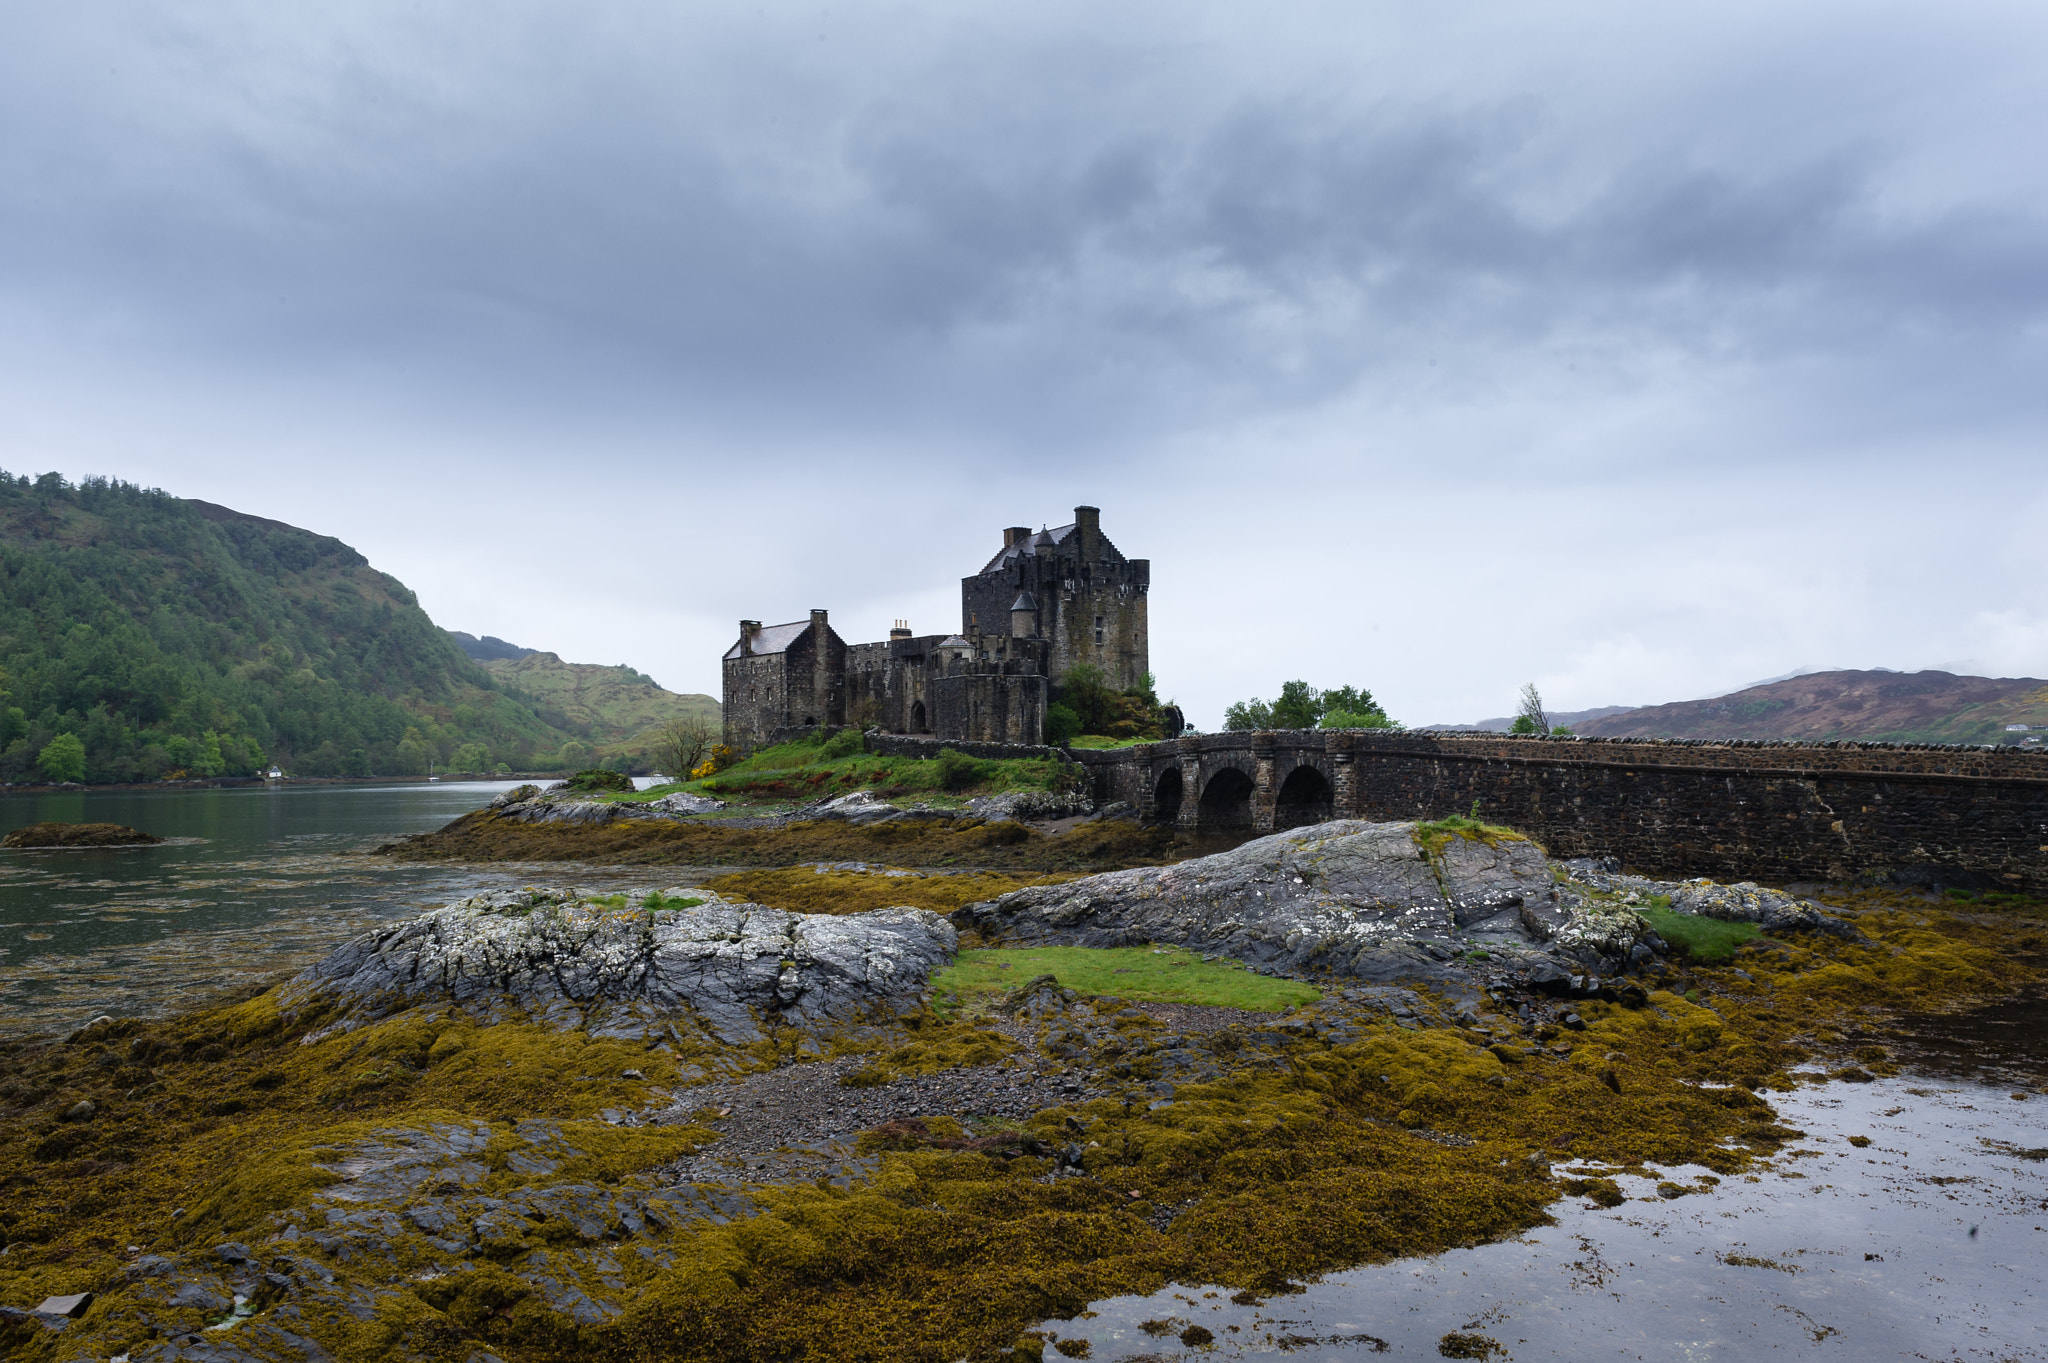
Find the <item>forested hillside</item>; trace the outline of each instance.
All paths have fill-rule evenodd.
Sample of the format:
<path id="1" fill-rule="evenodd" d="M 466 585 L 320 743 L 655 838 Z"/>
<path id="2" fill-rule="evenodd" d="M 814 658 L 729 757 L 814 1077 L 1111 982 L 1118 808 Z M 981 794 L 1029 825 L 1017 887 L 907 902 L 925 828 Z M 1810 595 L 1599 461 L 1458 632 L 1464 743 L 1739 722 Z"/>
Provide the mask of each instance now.
<path id="1" fill-rule="evenodd" d="M 389 775 L 427 772 L 430 763 L 467 769 L 553 767 L 570 735 L 539 717 L 533 705 L 479 668 L 419 607 L 413 593 L 338 540 L 198 501 L 97 477 L 73 486 L 53 473 L 32 479 L 0 473 L 0 779 L 115 781 L 251 773 L 271 762 L 302 775 Z"/>
<path id="2" fill-rule="evenodd" d="M 679 720 L 699 719 L 716 728 L 720 721 L 720 703 L 709 695 L 672 693 L 661 687 L 650 677 L 629 666 L 565 663 L 556 653 L 516 648 L 516 656 L 477 657 L 488 645 L 464 642 L 467 636 L 456 636 L 467 653 L 504 686 L 525 697 L 545 720 L 586 740 L 600 760 L 648 753 L 658 746 L 661 726 Z"/>

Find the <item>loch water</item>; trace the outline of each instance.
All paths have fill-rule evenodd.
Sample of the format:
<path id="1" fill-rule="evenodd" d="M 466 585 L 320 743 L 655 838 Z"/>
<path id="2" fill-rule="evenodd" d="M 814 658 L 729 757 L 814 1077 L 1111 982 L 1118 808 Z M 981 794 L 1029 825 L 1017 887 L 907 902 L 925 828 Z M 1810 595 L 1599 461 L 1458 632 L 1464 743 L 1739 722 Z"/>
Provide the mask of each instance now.
<path id="1" fill-rule="evenodd" d="M 1295 1293 L 1244 1304 L 1219 1287 L 1175 1285 L 1157 1293 L 1098 1302 L 1082 1319 L 1044 1322 L 1045 1332 L 1091 1360 L 1288 1358 L 1302 1363 L 1454 1357 L 1530 1360 L 1702 1361 L 1795 1358 L 1854 1360 L 2048 1360 L 2048 996 L 2036 993 L 1973 1012 L 1905 1020 L 1900 1075 L 1852 1083 L 1811 1072 L 1794 1092 L 1768 1095 L 1782 1122 L 1806 1134 L 1746 1174 L 1719 1179 L 1698 1166 L 1657 1170 L 1651 1178 L 1616 1176 L 1630 1200 L 1610 1209 L 1569 1197 L 1551 1208 L 1556 1223 L 1508 1241 L 1326 1275 Z M 1207 1330 L 1214 1342 L 1181 1342 L 1189 1326 Z M 1676 1199 L 1659 1195 L 1659 1182 L 1687 1190 Z M 1558 1174 L 1608 1171 L 1556 1164 Z"/>
<path id="2" fill-rule="evenodd" d="M 0 1033 L 68 1031 L 97 1015 L 160 1017 L 239 985 L 302 967 L 369 926 L 488 889 L 533 884 L 579 884 L 603 894 L 696 883 L 717 868 L 606 868 L 513 864 L 473 867 L 403 864 L 370 853 L 399 835 L 430 831 L 486 803 L 514 782 L 415 782 L 190 789 L 35 792 L 0 794 L 0 832 L 43 821 L 118 823 L 168 839 L 155 847 L 0 851 Z"/>

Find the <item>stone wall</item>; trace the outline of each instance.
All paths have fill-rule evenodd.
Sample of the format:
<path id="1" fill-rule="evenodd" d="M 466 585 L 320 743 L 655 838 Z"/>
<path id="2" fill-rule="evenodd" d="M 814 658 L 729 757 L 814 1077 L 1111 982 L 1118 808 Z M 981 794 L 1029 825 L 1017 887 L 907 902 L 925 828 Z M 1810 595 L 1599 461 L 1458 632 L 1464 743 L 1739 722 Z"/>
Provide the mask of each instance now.
<path id="1" fill-rule="evenodd" d="M 1866 872 L 1925 868 L 1950 883 L 1978 883 L 2048 893 L 2048 754 L 2002 749 L 1916 745 L 1608 740 L 1423 733 L 1290 731 L 1281 733 L 1212 735 L 1107 752 L 1076 752 L 1093 776 L 1097 800 L 1127 800 L 1147 816 L 1190 829 L 1273 829 L 1327 817 L 1410 819 L 1469 813 L 1528 832 L 1558 856 L 1609 855 L 1653 873 L 1773 880 L 1848 879 Z"/>
<path id="2" fill-rule="evenodd" d="M 940 739 L 931 737 L 869 731 L 865 751 L 879 755 L 925 760 L 936 759 L 942 750 L 951 749 L 976 758 L 1003 759 L 1024 759 L 1074 761 L 1074 754 L 1065 748 L 1023 744 Z M 777 744 L 816 736 L 822 726 L 792 726 L 776 730 L 768 736 L 768 743 Z M 824 736 L 829 737 L 845 726 L 823 727 Z"/>

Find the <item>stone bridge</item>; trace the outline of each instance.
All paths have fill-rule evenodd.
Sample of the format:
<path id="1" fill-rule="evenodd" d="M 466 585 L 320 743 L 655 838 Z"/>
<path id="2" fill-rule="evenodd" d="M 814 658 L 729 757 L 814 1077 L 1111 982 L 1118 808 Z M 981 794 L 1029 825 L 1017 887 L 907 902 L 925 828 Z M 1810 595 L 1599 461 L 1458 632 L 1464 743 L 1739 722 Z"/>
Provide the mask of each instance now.
<path id="1" fill-rule="evenodd" d="M 1611 740 L 1470 733 L 1307 730 L 1206 735 L 1112 750 L 1075 750 L 1100 802 L 1127 801 L 1146 821 L 1172 824 L 1191 834 L 1264 833 L 1336 818 L 1411 819 L 1469 813 L 1528 832 L 1557 856 L 1613 855 L 1647 871 L 1775 880 L 1846 879 L 1879 870 L 1926 883 L 2048 894 L 2048 754 L 2014 748 L 1890 744 Z"/>

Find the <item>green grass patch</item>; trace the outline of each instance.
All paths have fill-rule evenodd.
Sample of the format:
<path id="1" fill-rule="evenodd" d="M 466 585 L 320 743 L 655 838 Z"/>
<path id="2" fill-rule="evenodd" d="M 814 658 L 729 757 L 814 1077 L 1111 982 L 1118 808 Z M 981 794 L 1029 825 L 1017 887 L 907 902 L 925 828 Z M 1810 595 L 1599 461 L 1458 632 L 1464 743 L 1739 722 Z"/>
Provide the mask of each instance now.
<path id="1" fill-rule="evenodd" d="M 1667 908 L 1651 906 L 1637 911 L 1660 936 L 1673 945 L 1682 948 L 1692 960 L 1708 964 L 1721 963 L 1732 959 L 1740 945 L 1761 935 L 1761 929 L 1754 923 L 1727 921 L 1698 915 L 1678 913 Z"/>
<path id="2" fill-rule="evenodd" d="M 1163 740 L 1152 738 L 1121 738 L 1099 735 L 1084 735 L 1073 737 L 1067 745 L 1072 748 L 1104 750 L 1125 748 L 1159 742 Z"/>
<path id="3" fill-rule="evenodd" d="M 1413 840 L 1433 856 L 1440 855 L 1451 837 L 1462 837 L 1494 846 L 1503 840 L 1527 841 L 1526 836 L 1510 828 L 1487 824 L 1475 818 L 1464 815 L 1452 815 L 1443 819 L 1417 823 L 1413 831 Z"/>
<path id="4" fill-rule="evenodd" d="M 1074 764 L 1056 759 L 980 759 L 946 749 L 934 759 L 901 758 L 858 752 L 835 754 L 832 745 L 798 741 L 762 749 L 712 777 L 666 789 L 693 790 L 716 796 L 807 802 L 869 788 L 884 798 L 980 794 L 1019 790 L 1070 790 L 1080 775 Z"/>
<path id="5" fill-rule="evenodd" d="M 1255 974 L 1236 961 L 1224 959 L 1205 962 L 1199 954 L 1178 948 L 1118 948 L 1041 947 L 965 951 L 932 981 L 935 998 L 957 995 L 962 1004 L 1011 989 L 1039 975 L 1052 974 L 1063 985 L 1086 995 L 1113 996 L 1133 1001 L 1186 1003 L 1273 1012 L 1319 1000 L 1321 991 L 1300 982 Z"/>

